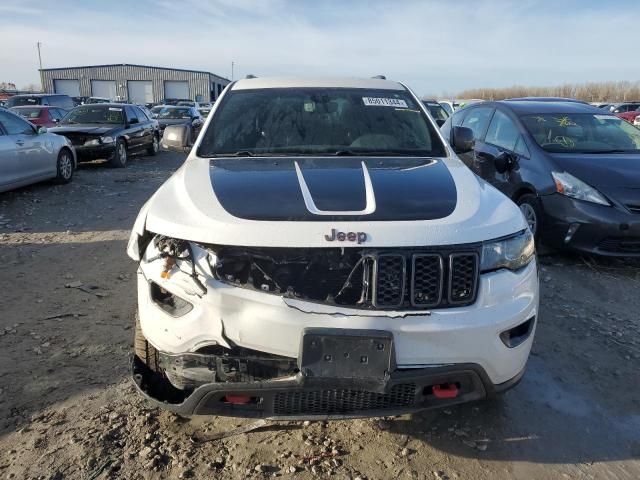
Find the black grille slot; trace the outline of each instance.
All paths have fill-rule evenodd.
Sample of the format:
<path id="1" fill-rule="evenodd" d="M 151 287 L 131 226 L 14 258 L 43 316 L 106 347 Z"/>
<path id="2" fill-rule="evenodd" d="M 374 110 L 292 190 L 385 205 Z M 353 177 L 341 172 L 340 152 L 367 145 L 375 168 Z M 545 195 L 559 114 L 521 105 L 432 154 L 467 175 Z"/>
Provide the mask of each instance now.
<path id="1" fill-rule="evenodd" d="M 604 251 L 613 253 L 628 254 L 640 254 L 640 238 L 620 238 L 610 237 L 603 240 L 599 243 L 599 248 Z"/>
<path id="2" fill-rule="evenodd" d="M 380 307 L 391 307 L 403 305 L 404 299 L 405 288 L 406 266 L 405 257 L 401 255 L 391 254 L 377 255 L 375 267 L 376 273 L 376 280 L 374 288 L 374 305 Z"/>
<path id="3" fill-rule="evenodd" d="M 474 253 L 456 253 L 450 255 L 449 278 L 449 289 L 448 298 L 449 304 L 455 305 L 468 303 L 475 298 L 478 274 L 478 255 Z"/>
<path id="4" fill-rule="evenodd" d="M 276 394 L 274 401 L 274 413 L 279 415 L 322 414 L 340 414 L 407 407 L 414 404 L 416 386 L 412 383 L 394 385 L 388 393 L 379 393 L 362 390 L 340 389 L 285 392 Z"/>
<path id="5" fill-rule="evenodd" d="M 442 299 L 443 279 L 443 265 L 442 256 L 435 254 L 414 254 L 412 258 L 411 295 L 411 304 L 416 307 L 433 307 L 439 305 Z"/>

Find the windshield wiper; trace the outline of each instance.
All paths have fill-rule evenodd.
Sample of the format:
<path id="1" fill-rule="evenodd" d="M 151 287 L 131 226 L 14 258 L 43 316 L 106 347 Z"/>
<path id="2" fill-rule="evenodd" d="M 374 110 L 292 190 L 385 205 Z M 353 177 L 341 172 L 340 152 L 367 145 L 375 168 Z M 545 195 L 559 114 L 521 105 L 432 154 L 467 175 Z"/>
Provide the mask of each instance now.
<path id="1" fill-rule="evenodd" d="M 369 151 L 347 150 L 339 150 L 333 153 L 333 155 L 338 156 L 430 156 L 420 152 L 415 151 L 399 150 L 396 151 L 392 150 Z"/>
<path id="2" fill-rule="evenodd" d="M 593 150 L 581 151 L 578 153 L 593 154 L 600 154 L 619 153 L 629 153 L 634 151 L 635 150 L 619 149 L 610 149 L 608 150 Z"/>

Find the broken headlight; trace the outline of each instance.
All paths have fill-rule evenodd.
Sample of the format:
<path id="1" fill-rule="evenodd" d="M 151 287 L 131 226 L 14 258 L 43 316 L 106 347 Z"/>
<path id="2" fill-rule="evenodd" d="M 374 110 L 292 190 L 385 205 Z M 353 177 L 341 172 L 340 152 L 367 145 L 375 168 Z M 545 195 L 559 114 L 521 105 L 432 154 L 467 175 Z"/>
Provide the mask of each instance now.
<path id="1" fill-rule="evenodd" d="M 501 239 L 484 243 L 482 248 L 481 271 L 486 272 L 504 268 L 515 271 L 527 265 L 535 257 L 535 243 L 531 230 L 527 229 L 515 235 Z"/>

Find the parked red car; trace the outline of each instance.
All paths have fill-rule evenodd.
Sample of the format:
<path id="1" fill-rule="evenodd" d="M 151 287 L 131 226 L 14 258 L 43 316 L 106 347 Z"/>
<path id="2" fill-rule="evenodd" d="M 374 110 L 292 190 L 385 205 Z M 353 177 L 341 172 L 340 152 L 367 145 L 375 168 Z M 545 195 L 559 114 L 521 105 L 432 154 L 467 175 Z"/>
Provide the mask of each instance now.
<path id="1" fill-rule="evenodd" d="M 38 126 L 43 126 L 48 128 L 56 126 L 61 119 L 67 114 L 67 111 L 59 107 L 47 106 L 39 106 L 36 105 L 32 106 L 22 106 L 12 107 L 10 110 L 24 118 L 30 122 Z"/>
<path id="2" fill-rule="evenodd" d="M 628 122 L 633 124 L 636 117 L 640 116 L 640 110 L 630 110 L 632 111 L 628 111 L 619 113 L 615 113 L 615 115 L 624 120 Z"/>

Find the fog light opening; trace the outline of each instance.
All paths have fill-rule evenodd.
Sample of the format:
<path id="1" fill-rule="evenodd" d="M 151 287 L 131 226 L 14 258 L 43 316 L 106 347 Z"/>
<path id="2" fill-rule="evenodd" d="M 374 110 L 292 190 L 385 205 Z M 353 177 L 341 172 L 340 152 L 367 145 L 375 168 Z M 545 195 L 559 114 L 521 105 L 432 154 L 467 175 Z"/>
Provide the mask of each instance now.
<path id="1" fill-rule="evenodd" d="M 564 243 L 567 244 L 569 243 L 577 231 L 580 226 L 580 224 L 576 223 L 571 223 L 567 231 L 566 235 L 564 239 Z"/>
<path id="2" fill-rule="evenodd" d="M 526 341 L 533 330 L 535 322 L 535 317 L 533 317 L 517 326 L 505 331 L 500 334 L 500 338 L 505 345 L 509 348 L 514 348 Z"/>
<path id="3" fill-rule="evenodd" d="M 234 405 L 241 405 L 256 404 L 260 403 L 261 397 L 255 397 L 247 395 L 239 395 L 229 394 L 221 398 L 222 403 L 228 403 Z"/>
<path id="4" fill-rule="evenodd" d="M 192 304 L 176 295 L 173 294 L 160 286 L 154 282 L 150 282 L 150 295 L 152 300 L 157 306 L 170 315 L 174 317 L 180 317 L 190 312 L 193 308 Z"/>

